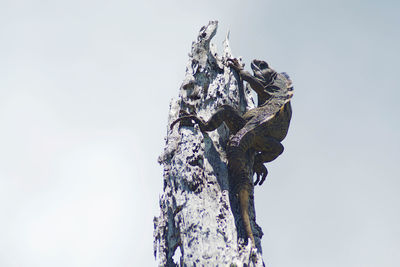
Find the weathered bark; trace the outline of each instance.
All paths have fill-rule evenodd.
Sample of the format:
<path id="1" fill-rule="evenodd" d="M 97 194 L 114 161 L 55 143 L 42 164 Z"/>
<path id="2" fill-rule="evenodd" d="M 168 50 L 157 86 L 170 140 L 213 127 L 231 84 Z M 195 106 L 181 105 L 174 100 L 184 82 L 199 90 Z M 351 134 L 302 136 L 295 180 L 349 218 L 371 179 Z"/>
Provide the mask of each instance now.
<path id="1" fill-rule="evenodd" d="M 262 234 L 261 228 L 255 223 L 254 200 L 252 191 L 250 195 L 249 214 L 257 249 L 252 248 L 247 239 L 240 213 L 237 198 L 230 187 L 225 149 L 229 135 L 229 130 L 224 124 L 212 132 L 202 134 L 196 124 L 194 127 L 184 126 L 180 128 L 176 126 L 172 131 L 168 126 L 179 116 L 179 110 L 185 110 L 207 120 L 220 105 L 229 104 L 244 112 L 255 105 L 249 90 L 244 88 L 237 76 L 226 64 L 226 58 L 232 58 L 228 40 L 224 41 L 223 56 L 216 55 L 216 47 L 209 43 L 217 31 L 217 21 L 212 21 L 201 29 L 197 41 L 193 42 L 185 77 L 180 89 L 179 99 L 171 101 L 168 123 L 166 146 L 158 161 L 164 166 L 164 191 L 160 198 L 160 216 L 154 219 L 154 252 L 158 257 L 160 266 L 263 266 L 260 241 Z M 247 166 L 248 177 L 252 180 L 253 151 L 249 151 Z M 180 250 L 180 258 L 173 254 Z"/>

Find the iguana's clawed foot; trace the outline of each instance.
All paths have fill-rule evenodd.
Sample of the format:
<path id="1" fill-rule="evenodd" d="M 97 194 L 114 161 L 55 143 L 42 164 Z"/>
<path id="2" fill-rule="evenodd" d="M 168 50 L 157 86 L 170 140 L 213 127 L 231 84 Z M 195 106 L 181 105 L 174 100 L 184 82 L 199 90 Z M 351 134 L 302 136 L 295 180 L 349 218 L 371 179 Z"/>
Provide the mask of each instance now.
<path id="1" fill-rule="evenodd" d="M 227 58 L 228 66 L 232 67 L 234 69 L 238 72 L 240 72 L 242 69 L 243 71 L 243 67 L 239 62 L 237 58 L 232 58 L 234 59 L 228 58 L 228 60 Z"/>
<path id="2" fill-rule="evenodd" d="M 261 186 L 265 180 L 267 176 L 268 172 L 266 168 L 262 162 L 255 162 L 253 166 L 253 169 L 256 174 L 257 177 L 255 183 L 254 181 L 254 185 L 258 185 L 257 184 Z M 261 182 L 260 180 L 261 177 Z"/>

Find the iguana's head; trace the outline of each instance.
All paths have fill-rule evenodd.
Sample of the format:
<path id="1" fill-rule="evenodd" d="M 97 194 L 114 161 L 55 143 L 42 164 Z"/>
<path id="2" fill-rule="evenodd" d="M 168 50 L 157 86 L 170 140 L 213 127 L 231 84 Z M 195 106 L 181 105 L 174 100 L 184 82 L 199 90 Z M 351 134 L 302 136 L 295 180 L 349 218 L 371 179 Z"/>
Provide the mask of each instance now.
<path id="1" fill-rule="evenodd" d="M 277 73 L 276 71 L 269 67 L 268 63 L 264 61 L 255 59 L 251 62 L 251 67 L 254 73 L 254 75 L 264 86 L 267 91 L 271 94 L 280 94 L 278 95 L 285 94 L 292 94 L 293 87 L 292 86 L 292 82 L 289 76 L 285 73 Z"/>
<path id="2" fill-rule="evenodd" d="M 269 84 L 274 78 L 276 76 L 276 72 L 272 69 L 269 66 L 267 62 L 260 60 L 254 59 L 251 63 L 251 67 L 253 71 L 255 77 L 259 79 L 262 84 L 265 85 Z"/>

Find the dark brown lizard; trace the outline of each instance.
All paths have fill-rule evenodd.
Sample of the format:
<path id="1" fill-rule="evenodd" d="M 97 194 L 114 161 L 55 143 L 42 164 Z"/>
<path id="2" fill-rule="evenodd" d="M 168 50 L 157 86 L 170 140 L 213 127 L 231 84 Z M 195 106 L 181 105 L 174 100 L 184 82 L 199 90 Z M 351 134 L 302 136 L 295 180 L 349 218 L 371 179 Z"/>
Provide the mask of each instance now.
<path id="1" fill-rule="evenodd" d="M 264 182 L 268 172 L 263 163 L 269 162 L 275 159 L 282 153 L 284 148 L 281 142 L 287 135 L 292 113 L 290 102 L 293 92 L 292 82 L 287 74 L 283 73 L 278 73 L 269 67 L 265 61 L 257 60 L 253 60 L 251 65 L 254 75 L 244 70 L 236 59 L 230 59 L 228 62 L 229 66 L 236 70 L 241 78 L 250 84 L 252 88 L 258 94 L 258 107 L 247 111 L 244 115 L 240 115 L 239 111 L 228 105 L 223 105 L 212 115 L 210 119 L 206 122 L 194 115 L 185 115 L 174 121 L 171 125 L 171 130 L 176 123 L 180 121 L 188 123 L 192 120 L 198 124 L 202 132 L 212 131 L 218 128 L 224 121 L 230 131 L 230 136 L 227 147 L 228 168 L 230 175 L 229 180 L 238 196 L 241 213 L 246 233 L 251 240 L 254 247 L 255 242 L 250 223 L 248 208 L 249 195 L 253 186 L 245 172 L 246 167 L 244 159 L 249 149 L 255 151 L 253 170 L 257 176 L 254 185 L 260 185 Z"/>

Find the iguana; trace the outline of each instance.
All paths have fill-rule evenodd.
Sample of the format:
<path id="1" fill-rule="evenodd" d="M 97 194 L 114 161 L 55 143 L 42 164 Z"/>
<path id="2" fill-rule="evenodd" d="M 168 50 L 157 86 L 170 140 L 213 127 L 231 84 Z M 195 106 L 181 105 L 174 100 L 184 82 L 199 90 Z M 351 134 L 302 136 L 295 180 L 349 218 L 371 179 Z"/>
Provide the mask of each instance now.
<path id="1" fill-rule="evenodd" d="M 230 174 L 229 180 L 238 196 L 243 222 L 247 236 L 251 239 L 254 248 L 255 242 L 250 223 L 248 208 L 249 195 L 253 185 L 246 174 L 245 167 L 245 160 L 246 154 L 249 149 L 255 151 L 253 170 L 257 177 L 254 185 L 261 185 L 264 181 L 268 173 L 266 167 L 262 164 L 276 159 L 282 153 L 284 148 L 281 142 L 287 135 L 292 113 L 290 102 L 293 92 L 292 82 L 286 73 L 278 73 L 271 68 L 265 61 L 257 60 L 253 60 L 251 65 L 254 75 L 244 70 L 237 59 L 228 59 L 228 65 L 238 72 L 240 78 L 249 83 L 251 87 L 258 94 L 258 107 L 247 111 L 244 115 L 240 115 L 239 111 L 228 105 L 223 105 L 212 115 L 210 119 L 206 122 L 194 115 L 190 115 L 186 114 L 173 122 L 170 127 L 172 129 L 175 124 L 180 121 L 188 123 L 192 120 L 198 124 L 202 132 L 212 131 L 218 128 L 224 121 L 230 131 L 230 137 L 227 146 L 228 169 Z"/>

